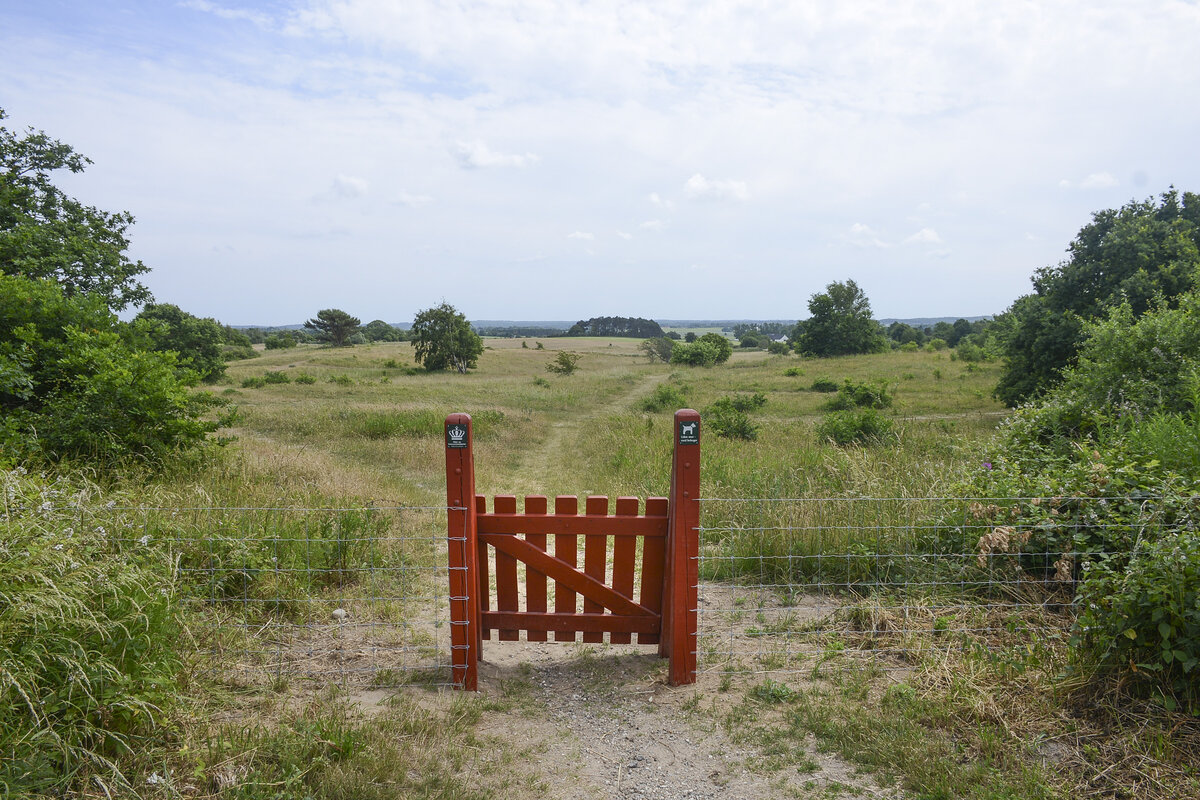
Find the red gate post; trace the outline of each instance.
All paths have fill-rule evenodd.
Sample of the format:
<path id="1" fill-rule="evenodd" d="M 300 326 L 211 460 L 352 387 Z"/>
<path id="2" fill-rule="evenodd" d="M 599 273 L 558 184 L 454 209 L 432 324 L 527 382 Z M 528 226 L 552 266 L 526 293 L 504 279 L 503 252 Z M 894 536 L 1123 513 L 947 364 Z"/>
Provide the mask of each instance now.
<path id="1" fill-rule="evenodd" d="M 680 409 L 674 415 L 674 449 L 670 492 L 666 574 L 664 583 L 662 619 L 663 633 L 660 645 L 660 657 L 669 657 L 669 683 L 676 686 L 695 683 L 697 667 L 698 543 L 700 480 L 700 414 L 693 409 Z"/>
<path id="2" fill-rule="evenodd" d="M 478 595 L 477 526 L 473 463 L 473 435 L 470 415 L 461 413 L 447 415 L 445 427 L 446 467 L 447 484 L 448 554 L 452 684 L 468 691 L 477 691 L 477 667 L 481 645 L 480 614 L 480 599 Z"/>

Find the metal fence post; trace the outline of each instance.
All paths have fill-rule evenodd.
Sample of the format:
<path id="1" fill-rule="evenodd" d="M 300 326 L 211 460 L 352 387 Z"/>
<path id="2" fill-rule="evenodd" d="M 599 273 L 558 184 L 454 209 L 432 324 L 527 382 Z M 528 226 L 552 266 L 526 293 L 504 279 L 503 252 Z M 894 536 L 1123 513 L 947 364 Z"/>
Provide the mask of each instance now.
<path id="1" fill-rule="evenodd" d="M 669 684 L 674 685 L 692 684 L 696 681 L 697 656 L 698 559 L 699 555 L 698 538 L 700 483 L 700 414 L 693 409 L 681 409 L 675 413 L 673 430 L 674 442 L 668 524 L 667 565 L 663 597 L 663 634 L 660 645 L 660 656 L 669 658 Z"/>
<path id="2" fill-rule="evenodd" d="M 468 691 L 477 691 L 479 650 L 481 646 L 480 615 L 480 599 L 478 595 L 477 526 L 473 461 L 473 435 L 471 419 L 468 414 L 456 413 L 447 416 L 445 424 L 449 579 L 452 684 Z"/>

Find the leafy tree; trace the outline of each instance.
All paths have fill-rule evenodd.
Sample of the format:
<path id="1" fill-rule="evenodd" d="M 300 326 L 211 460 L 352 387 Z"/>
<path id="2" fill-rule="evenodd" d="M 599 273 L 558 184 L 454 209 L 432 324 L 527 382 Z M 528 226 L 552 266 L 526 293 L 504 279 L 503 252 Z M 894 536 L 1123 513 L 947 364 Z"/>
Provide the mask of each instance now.
<path id="1" fill-rule="evenodd" d="M 414 348 L 416 360 L 429 372 L 452 368 L 462 373 L 476 366 L 478 358 L 483 352 L 482 340 L 471 327 L 465 316 L 452 306 L 444 302 L 438 306 L 422 311 L 416 315 L 410 333 Z"/>
<path id="2" fill-rule="evenodd" d="M 666 337 L 655 337 L 657 338 L 647 339 L 640 343 L 639 349 L 643 351 L 652 362 L 657 360 L 666 363 L 671 362 L 673 351 L 677 346 L 674 340 Z"/>
<path id="3" fill-rule="evenodd" d="M 403 331 L 379 319 L 370 322 L 362 328 L 362 333 L 368 342 L 397 342 L 404 341 L 405 336 Z"/>
<path id="4" fill-rule="evenodd" d="M 339 309 L 326 309 L 319 311 L 315 319 L 310 319 L 305 322 L 305 328 L 321 341 L 326 341 L 336 347 L 349 346 L 352 338 L 358 330 L 361 323 L 359 319 Z"/>
<path id="5" fill-rule="evenodd" d="M 0 408 L 4 411 L 0 431 L 0 449 L 26 457 L 40 457 L 55 460 L 72 457 L 114 464 L 131 455 L 156 464 L 171 453 L 200 444 L 219 423 L 201 418 L 205 411 L 216 403 L 209 394 L 193 394 L 187 387 L 198 375 L 180 366 L 175 353 L 141 349 L 108 308 L 103 297 L 76 293 L 70 296 L 55 281 L 0 275 Z"/>
<path id="6" fill-rule="evenodd" d="M 264 342 L 266 350 L 287 349 L 295 347 L 297 343 L 290 331 L 281 331 L 267 335 Z"/>
<path id="7" fill-rule="evenodd" d="M 199 375 L 181 365 L 173 351 L 146 350 L 147 322 L 129 326 L 118 321 L 115 312 L 149 300 L 149 291 L 135 280 L 147 267 L 126 257 L 126 233 L 133 220 L 129 213 L 105 213 L 70 198 L 50 182 L 50 173 L 61 168 L 78 173 L 90 162 L 67 145 L 31 130 L 21 137 L 0 126 L 0 412 L 0 451 L 20 458 L 58 459 L 75 458 L 114 464 L 132 457 L 151 463 L 160 462 L 170 454 L 200 444 L 222 421 L 206 419 L 204 411 L 217 403 L 209 394 L 193 394 L 188 388 Z"/>
<path id="8" fill-rule="evenodd" d="M 670 363 L 694 366 L 711 366 L 717 363 L 721 351 L 712 343 L 700 339 L 690 344 L 684 343 L 677 345 L 671 353 Z"/>
<path id="9" fill-rule="evenodd" d="M 1197 268 L 1200 264 L 1200 196 L 1190 193 L 1180 194 L 1172 188 L 1156 201 L 1152 199 L 1094 213 L 1091 222 L 1083 227 L 1068 248 L 1069 258 L 1057 266 L 1039 269 L 1033 276 L 1034 293 L 1018 298 L 1003 316 L 1005 370 L 996 389 L 996 397 L 1012 407 L 1056 383 L 1075 358 L 1083 338 L 1083 321 L 1099 319 L 1112 306 L 1127 301 L 1135 318 L 1146 312 L 1160 295 L 1170 303 L 1183 292 L 1197 285 Z"/>
<path id="10" fill-rule="evenodd" d="M 145 348 L 157 351 L 173 351 L 178 354 L 181 366 L 194 370 L 203 381 L 210 382 L 217 380 L 225 373 L 225 362 L 222 347 L 225 335 L 220 324 L 211 318 L 200 319 L 172 304 L 152 304 L 146 306 L 134 320 L 134 326 L 144 341 Z"/>
<path id="11" fill-rule="evenodd" d="M 887 330 L 887 337 L 901 345 L 910 343 L 914 343 L 918 345 L 923 344 L 926 338 L 924 332 L 905 323 L 897 321 L 892 323 Z"/>
<path id="12" fill-rule="evenodd" d="M 880 326 L 873 320 L 870 304 L 865 294 L 853 280 L 829 283 L 824 293 L 813 294 L 808 305 L 811 317 L 797 324 L 791 337 L 800 353 L 824 357 L 877 352 L 881 352 L 888 347 Z"/>
<path id="13" fill-rule="evenodd" d="M 22 136 L 0 125 L 0 273 L 55 281 L 67 297 L 85 293 L 100 296 L 114 312 L 149 301 L 150 291 L 135 279 L 149 269 L 139 261 L 131 261 L 126 252 L 129 242 L 126 235 L 134 220 L 128 212 L 107 213 L 70 197 L 51 183 L 50 172 L 61 169 L 81 174 L 91 162 L 68 145 L 30 128 Z M 8 117 L 0 108 L 0 121 Z"/>
<path id="14" fill-rule="evenodd" d="M 708 343 L 716 349 L 716 357 L 715 364 L 722 364 L 728 361 L 733 352 L 733 346 L 729 339 L 723 335 L 716 333 L 706 333 L 697 340 L 697 343 Z"/>
<path id="15" fill-rule="evenodd" d="M 687 343 L 691 343 L 695 342 L 698 337 L 694 331 L 688 331 L 684 336 L 684 341 Z"/>
<path id="16" fill-rule="evenodd" d="M 551 372 L 562 375 L 571 375 L 578 369 L 577 365 L 580 358 L 580 354 L 566 351 L 560 351 L 557 355 L 555 359 L 547 364 L 546 369 Z"/>

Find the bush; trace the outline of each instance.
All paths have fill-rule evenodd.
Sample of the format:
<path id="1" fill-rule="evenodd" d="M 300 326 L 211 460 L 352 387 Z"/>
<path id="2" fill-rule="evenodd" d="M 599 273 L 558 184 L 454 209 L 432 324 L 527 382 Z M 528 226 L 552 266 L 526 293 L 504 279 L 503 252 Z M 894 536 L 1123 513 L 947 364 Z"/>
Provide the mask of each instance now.
<path id="1" fill-rule="evenodd" d="M 874 384 L 860 383 L 853 383 L 848 379 L 837 389 L 837 396 L 826 403 L 825 408 L 829 410 L 846 410 L 856 408 L 867 408 L 880 409 L 890 407 L 893 401 L 893 397 L 885 382 L 880 381 Z"/>
<path id="2" fill-rule="evenodd" d="M 892 421 L 885 418 L 872 408 L 862 408 L 845 411 L 837 411 L 828 415 L 816 429 L 820 439 L 831 441 L 839 445 L 860 444 L 880 444 L 894 438 Z"/>
<path id="3" fill-rule="evenodd" d="M 706 341 L 702 338 L 693 343 L 676 343 L 670 357 L 670 363 L 692 366 L 712 366 L 716 364 L 721 354 L 721 350 L 711 342 Z"/>
<path id="4" fill-rule="evenodd" d="M 557 374 L 566 376 L 574 373 L 578 369 L 577 365 L 581 356 L 577 353 L 566 351 L 560 351 L 554 360 L 548 363 L 546 366 L 547 371 Z"/>
<path id="5" fill-rule="evenodd" d="M 790 354 L 791 350 L 787 342 L 779 341 L 771 341 L 767 347 L 768 354 L 779 355 L 785 355 Z"/>
<path id="6" fill-rule="evenodd" d="M 328 377 L 328 382 L 337 385 L 345 387 L 349 387 L 354 385 L 354 379 L 344 373 Z"/>
<path id="7" fill-rule="evenodd" d="M 259 353 L 250 345 L 225 345 L 222 349 L 223 358 L 227 361 L 238 360 L 246 360 L 259 357 Z"/>
<path id="8" fill-rule="evenodd" d="M 1135 664 L 1134 674 L 1151 679 L 1160 689 L 1176 693 L 1190 708 L 1200 701 L 1200 553 L 1200 535 L 1194 530 L 1183 530 L 1154 541 L 1139 543 L 1130 559 L 1102 559 L 1091 563 L 1084 571 L 1080 585 L 1078 607 L 1082 609 L 1072 643 L 1104 672 L 1123 672 Z"/>
<path id="9" fill-rule="evenodd" d="M 264 341 L 265 348 L 269 350 L 284 349 L 289 349 L 296 346 L 296 342 L 291 333 L 287 332 L 270 334 Z"/>
<path id="10" fill-rule="evenodd" d="M 804 370 L 797 367 L 793 367 L 786 369 L 783 373 L 783 375 L 789 377 L 799 377 L 804 375 Z"/>
<path id="11" fill-rule="evenodd" d="M 836 392 L 839 388 L 839 384 L 828 378 L 822 377 L 814 380 L 811 386 L 811 390 L 816 392 L 827 393 Z"/>
<path id="12" fill-rule="evenodd" d="M 705 420 L 707 428 L 717 435 L 726 438 L 752 441 L 756 439 L 759 428 L 750 420 L 748 412 L 761 408 L 766 402 L 766 398 L 760 392 L 752 395 L 742 395 L 728 396 L 721 398 L 705 410 Z"/>
<path id="13" fill-rule="evenodd" d="M 298 384 L 310 385 L 316 382 L 316 377 L 310 374 L 303 372 L 298 372 L 294 377 L 294 382 Z"/>
<path id="14" fill-rule="evenodd" d="M 242 388 L 261 388 L 266 385 L 266 380 L 260 376 L 252 376 L 244 379 L 241 384 Z"/>
<path id="15" fill-rule="evenodd" d="M 265 384 L 286 384 L 291 383 L 291 377 L 285 372 L 277 370 L 274 370 L 264 373 L 263 380 Z"/>
<path id="16" fill-rule="evenodd" d="M 687 407 L 687 402 L 683 393 L 684 388 L 666 383 L 657 385 L 653 392 L 643 400 L 641 406 L 642 410 L 649 412 L 658 412 L 666 410 L 675 410 Z"/>

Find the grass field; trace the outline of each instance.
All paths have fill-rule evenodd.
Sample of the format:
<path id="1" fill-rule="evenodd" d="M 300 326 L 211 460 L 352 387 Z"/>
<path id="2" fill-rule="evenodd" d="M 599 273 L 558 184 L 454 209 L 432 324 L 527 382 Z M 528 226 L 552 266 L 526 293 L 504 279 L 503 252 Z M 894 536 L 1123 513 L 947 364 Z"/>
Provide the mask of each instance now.
<path id="1" fill-rule="evenodd" d="M 397 641 L 426 657 L 438 633 L 415 623 L 433 607 L 418 598 L 444 577 L 436 507 L 445 505 L 443 422 L 448 413 L 467 411 L 475 421 L 477 491 L 483 494 L 665 495 L 668 490 L 674 404 L 646 403 L 667 393 L 703 413 L 722 397 L 762 393 L 767 402 L 751 415 L 759 430 L 755 441 L 704 435 L 702 449 L 703 526 L 726 531 L 703 547 L 723 557 L 746 552 L 783 570 L 758 580 L 792 582 L 796 542 L 764 532 L 784 524 L 839 531 L 822 540 L 835 551 L 873 559 L 858 531 L 887 528 L 927 498 L 952 496 L 961 480 L 982 467 L 988 441 L 1007 413 L 990 395 L 999 367 L 955 361 L 948 352 L 908 352 L 819 360 L 736 350 L 728 365 L 695 369 L 648 362 L 633 339 L 488 339 L 477 370 L 465 375 L 422 372 L 406 342 L 337 349 L 304 345 L 233 363 L 215 392 L 238 406 L 240 417 L 225 453 L 153 484 L 112 488 L 88 528 L 129 529 L 119 553 L 141 553 L 147 542 L 173 542 L 174 592 L 200 592 L 209 614 L 206 624 L 185 627 L 181 692 L 160 742 L 123 756 L 125 766 L 150 784 L 141 797 L 340 798 L 575 797 L 538 765 L 556 736 L 546 699 L 629 681 L 662 685 L 653 663 L 616 678 L 605 672 L 623 663 L 569 650 L 562 671 L 515 669 L 480 697 L 442 696 L 415 688 L 386 698 L 365 688 L 214 680 L 200 650 L 243 647 L 257 635 L 285 653 L 284 628 L 330 637 L 340 658 L 359 644 L 325 632 L 332 609 L 344 607 L 367 629 L 397 625 Z M 1096 706 L 1072 679 L 1062 613 L 1006 616 L 992 649 L 951 646 L 945 633 L 981 617 L 963 592 L 963 613 L 899 606 L 886 588 L 875 597 L 843 592 L 841 613 L 805 630 L 829 650 L 803 674 L 728 674 L 676 695 L 682 726 L 744 749 L 743 768 L 764 777 L 772 797 L 856 796 L 881 785 L 890 796 L 946 798 L 1200 797 L 1193 727 L 1143 706 Z M 895 425 L 895 436 L 876 446 L 835 447 L 816 433 L 832 395 L 811 388 L 818 380 L 886 383 L 895 402 L 880 413 Z M 838 659 L 852 644 L 920 635 L 923 651 L 889 672 Z M 414 524 L 411 512 L 385 512 L 393 506 L 426 507 L 427 538 L 376 550 L 371 536 Z M 170 508 L 380 508 L 382 512 L 175 514 Z M 563 377 L 545 369 L 560 349 L 581 354 L 578 373 Z M 831 498 L 828 504 L 772 506 L 738 501 L 778 498 Z M 931 625 L 923 635 L 894 628 L 897 610 Z M 842 781 L 818 777 L 817 755 L 842 762 Z M 71 534 L 83 511 L 38 523 Z M 136 519 L 122 518 L 122 504 L 169 506 Z M 609 711 L 576 704 L 580 720 Z M 354 597 L 399 598 L 355 605 Z M 736 570 L 707 579 L 743 580 Z M 776 625 L 750 618 L 741 627 Z M 587 722 L 572 735 L 590 736 Z"/>

